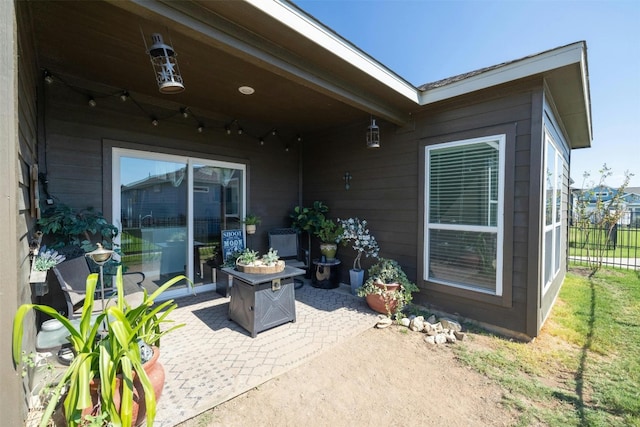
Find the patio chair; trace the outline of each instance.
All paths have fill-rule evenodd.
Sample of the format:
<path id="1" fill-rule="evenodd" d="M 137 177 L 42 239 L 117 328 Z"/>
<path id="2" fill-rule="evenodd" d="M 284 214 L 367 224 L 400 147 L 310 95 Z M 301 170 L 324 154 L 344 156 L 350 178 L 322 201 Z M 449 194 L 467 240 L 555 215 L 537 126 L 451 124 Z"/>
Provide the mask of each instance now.
<path id="1" fill-rule="evenodd" d="M 66 260 L 52 268 L 62 289 L 67 305 L 67 317 L 73 319 L 75 315 L 80 313 L 86 296 L 86 280 L 91 271 L 85 257 L 81 256 L 70 260 Z M 143 301 L 143 294 L 142 283 L 145 278 L 145 274 L 141 272 L 123 273 L 123 281 L 125 293 L 125 299 L 127 303 L 133 306 L 137 306 Z M 102 310 L 100 298 L 97 298 L 93 311 L 98 311 Z M 113 294 L 114 288 L 105 288 L 105 298 Z M 133 278 L 138 275 L 138 280 Z"/>
<path id="2" fill-rule="evenodd" d="M 277 250 L 279 258 L 285 261 L 286 265 L 307 270 L 309 267 L 309 251 L 299 249 L 299 240 L 297 232 L 291 228 L 279 228 L 268 231 L 269 243 L 269 247 Z M 296 288 L 301 287 L 305 282 L 299 278 L 294 278 L 294 282 L 299 284 Z"/>

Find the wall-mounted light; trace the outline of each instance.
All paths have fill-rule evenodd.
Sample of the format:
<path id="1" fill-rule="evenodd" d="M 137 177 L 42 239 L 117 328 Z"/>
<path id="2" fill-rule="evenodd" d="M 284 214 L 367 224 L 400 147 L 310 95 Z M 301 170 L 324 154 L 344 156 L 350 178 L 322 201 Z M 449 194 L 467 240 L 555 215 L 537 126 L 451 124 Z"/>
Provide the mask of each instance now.
<path id="1" fill-rule="evenodd" d="M 164 94 L 170 94 L 179 93 L 185 90 L 182 77 L 179 70 L 177 59 L 177 55 L 172 46 L 165 44 L 162 35 L 158 33 L 153 33 L 151 37 L 152 41 L 151 47 L 147 50 L 155 73 L 159 91 Z M 145 48 L 146 46 L 146 38 L 145 40 Z"/>
<path id="2" fill-rule="evenodd" d="M 45 69 L 43 73 L 44 75 L 44 81 L 48 84 L 52 84 L 54 81 L 53 77 L 48 70 Z"/>
<path id="3" fill-rule="evenodd" d="M 345 182 L 345 190 L 349 190 L 350 188 L 350 182 L 352 178 L 352 176 L 348 171 L 344 173 L 343 179 Z"/>
<path id="4" fill-rule="evenodd" d="M 376 124 L 375 119 L 371 118 L 371 123 L 368 127 L 366 137 L 367 148 L 380 148 L 380 137 L 379 128 Z"/>

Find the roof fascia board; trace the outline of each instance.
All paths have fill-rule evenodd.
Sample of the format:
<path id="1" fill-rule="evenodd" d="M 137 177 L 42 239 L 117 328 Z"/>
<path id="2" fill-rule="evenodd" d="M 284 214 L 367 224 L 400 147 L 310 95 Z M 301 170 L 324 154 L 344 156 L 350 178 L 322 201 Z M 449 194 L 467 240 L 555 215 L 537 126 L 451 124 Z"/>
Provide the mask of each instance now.
<path id="1" fill-rule="evenodd" d="M 179 9 L 183 4 L 179 2 L 164 1 L 132 0 L 125 2 L 114 0 L 108 0 L 112 4 L 140 15 L 141 10 L 162 16 L 187 28 L 191 31 L 198 33 L 206 39 L 212 39 L 227 47 L 227 51 L 238 56 L 237 52 L 241 52 L 243 58 L 253 63 L 268 64 L 271 71 L 280 75 L 284 73 L 290 78 L 342 102 L 390 121 L 401 126 L 409 120 L 406 113 L 390 107 L 381 102 L 376 102 L 353 91 L 347 89 L 333 81 L 330 76 L 322 75 L 316 71 L 308 70 L 298 59 L 291 57 L 282 58 L 282 52 L 275 52 L 273 48 L 263 45 L 257 46 L 240 39 L 211 26 L 194 14 L 185 9 Z M 416 94 L 417 103 L 417 89 L 414 89 Z"/>
<path id="2" fill-rule="evenodd" d="M 580 66 L 582 81 L 584 99 L 584 103 L 586 111 L 586 119 L 588 127 L 589 141 L 593 141 L 592 118 L 591 106 L 590 97 L 590 92 L 588 76 L 588 68 L 587 61 L 586 48 L 581 49 L 581 57 Z"/>
<path id="3" fill-rule="evenodd" d="M 289 4 L 278 0 L 244 0 L 249 4 L 267 14 L 328 51 L 334 54 L 358 69 L 374 78 L 381 83 L 391 88 L 415 103 L 419 103 L 419 96 L 417 88 L 407 82 L 389 69 L 373 59 L 362 51 L 329 30 L 320 23 Z"/>
<path id="4" fill-rule="evenodd" d="M 511 63 L 506 65 L 438 88 L 428 89 L 421 94 L 420 105 L 425 105 L 473 92 L 545 72 L 575 63 L 582 63 L 584 59 L 582 42 L 569 45 L 562 48 Z M 585 79 L 585 67 L 582 66 L 583 82 Z"/>

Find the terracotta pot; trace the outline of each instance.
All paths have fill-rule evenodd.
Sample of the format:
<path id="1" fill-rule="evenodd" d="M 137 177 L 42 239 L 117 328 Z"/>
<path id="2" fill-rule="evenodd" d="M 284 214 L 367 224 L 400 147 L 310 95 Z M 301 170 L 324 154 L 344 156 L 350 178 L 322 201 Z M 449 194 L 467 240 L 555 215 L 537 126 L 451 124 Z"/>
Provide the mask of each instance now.
<path id="1" fill-rule="evenodd" d="M 158 347 L 153 347 L 153 355 L 151 359 L 142 365 L 153 387 L 156 402 L 159 400 L 164 386 L 165 378 L 165 372 L 162 364 L 158 361 L 160 352 Z M 146 406 L 144 394 L 144 390 L 138 376 L 134 374 L 134 388 L 133 392 L 134 396 L 133 405 L 132 426 L 139 426 L 144 423 L 146 415 Z M 90 385 L 92 401 L 94 408 L 98 401 L 98 391 L 100 387 L 100 378 L 95 378 Z M 114 396 L 114 402 L 119 411 L 121 401 L 121 378 L 118 374 L 116 392 Z M 91 408 L 88 408 L 83 411 L 83 415 L 91 414 Z"/>
<path id="2" fill-rule="evenodd" d="M 365 297 L 366 302 L 371 309 L 379 313 L 384 314 L 394 313 L 397 307 L 398 302 L 394 299 L 393 300 L 392 292 L 400 288 L 400 284 L 396 283 L 382 285 L 384 284 L 374 284 L 375 286 L 382 289 L 386 288 L 382 295 L 376 294 L 370 294 Z"/>

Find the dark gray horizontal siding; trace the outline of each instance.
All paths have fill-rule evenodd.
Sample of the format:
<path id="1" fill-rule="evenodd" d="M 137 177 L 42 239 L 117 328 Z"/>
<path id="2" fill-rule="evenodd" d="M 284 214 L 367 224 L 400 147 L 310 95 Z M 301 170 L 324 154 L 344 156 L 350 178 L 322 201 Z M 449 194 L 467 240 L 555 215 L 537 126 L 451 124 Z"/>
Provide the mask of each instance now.
<path id="1" fill-rule="evenodd" d="M 298 200 L 298 181 L 299 145 L 291 143 L 286 153 L 284 141 L 268 138 L 265 145 L 259 145 L 257 138 L 247 136 L 227 135 L 222 127 L 207 129 L 201 134 L 196 131 L 197 122 L 179 117 L 161 119 L 158 127 L 152 126 L 149 120 L 130 102 L 122 102 L 116 97 L 97 100 L 98 106 L 94 108 L 87 107 L 86 99 L 70 89 L 54 85 L 48 87 L 46 123 L 47 133 L 47 169 L 50 193 L 58 201 L 79 208 L 91 206 L 103 211 L 107 217 L 111 216 L 111 191 L 110 172 L 111 163 L 109 146 L 234 162 L 247 165 L 247 209 L 261 217 L 262 221 L 255 236 L 250 239 L 252 247 L 262 252 L 267 250 L 267 231 L 271 228 L 290 226 L 289 213 Z M 251 124 L 243 124 L 248 134 L 251 130 Z"/>
<path id="2" fill-rule="evenodd" d="M 520 84 L 504 86 L 499 89 L 425 108 L 411 115 L 415 121 L 415 130 L 395 133 L 392 127 L 381 122 L 381 148 L 377 150 L 366 150 L 364 140 L 367 123 L 363 122 L 327 135 L 317 135 L 304 150 L 304 187 L 305 203 L 309 204 L 314 200 L 322 200 L 329 205 L 333 217 L 359 216 L 368 220 L 373 233 L 380 243 L 381 255 L 398 260 L 422 290 L 414 296 L 417 302 L 520 333 L 525 333 L 529 280 L 528 245 L 530 220 L 530 176 L 532 109 L 532 93 L 541 90 L 541 81 L 530 80 Z M 476 137 L 480 133 L 494 129 L 509 129 L 510 137 L 507 150 L 506 191 L 505 243 L 504 298 L 489 297 L 453 288 L 432 287 L 418 279 L 423 274 L 417 269 L 422 262 L 422 186 L 420 182 L 421 146 L 431 140 L 443 142 Z M 348 248 L 340 248 L 339 257 L 349 265 L 354 256 Z M 345 190 L 342 178 L 346 170 L 353 176 L 350 190 Z M 346 267 L 343 271 L 343 280 L 348 280 Z"/>

